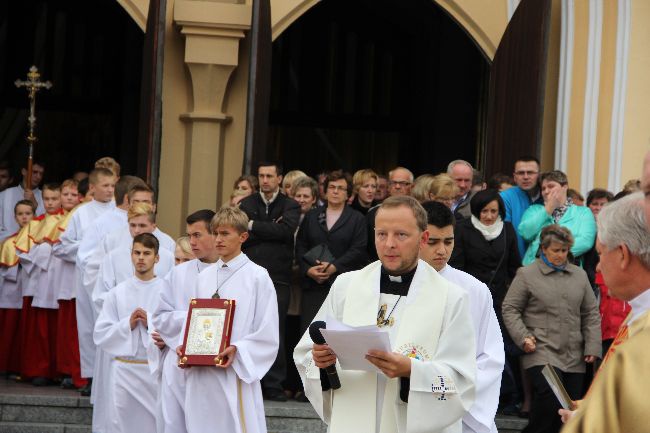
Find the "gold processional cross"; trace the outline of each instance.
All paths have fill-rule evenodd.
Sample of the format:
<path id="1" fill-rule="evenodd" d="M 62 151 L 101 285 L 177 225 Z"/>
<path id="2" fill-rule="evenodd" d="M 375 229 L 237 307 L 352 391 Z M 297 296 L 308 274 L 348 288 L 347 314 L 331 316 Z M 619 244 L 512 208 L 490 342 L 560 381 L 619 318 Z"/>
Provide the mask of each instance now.
<path id="1" fill-rule="evenodd" d="M 26 189 L 31 190 L 31 184 L 33 157 L 33 147 L 37 139 L 34 134 L 36 123 L 35 107 L 36 97 L 36 93 L 43 88 L 48 89 L 52 88 L 52 84 L 49 80 L 44 82 L 40 81 L 40 74 L 36 66 L 32 66 L 27 75 L 28 80 L 16 80 L 14 84 L 19 88 L 24 87 L 27 89 L 30 102 L 30 114 L 28 118 L 29 130 L 29 134 L 27 137 L 27 141 L 29 147 L 27 169 L 27 178 L 25 184 Z"/>

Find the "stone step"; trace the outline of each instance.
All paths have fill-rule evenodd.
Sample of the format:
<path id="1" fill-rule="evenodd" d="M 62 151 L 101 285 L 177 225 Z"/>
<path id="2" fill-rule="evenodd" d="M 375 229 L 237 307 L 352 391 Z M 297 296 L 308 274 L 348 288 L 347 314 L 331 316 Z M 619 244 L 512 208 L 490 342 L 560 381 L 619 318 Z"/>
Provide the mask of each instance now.
<path id="1" fill-rule="evenodd" d="M 0 433 L 91 433 L 91 430 L 90 426 L 80 425 L 40 423 L 8 422 L 0 422 Z"/>

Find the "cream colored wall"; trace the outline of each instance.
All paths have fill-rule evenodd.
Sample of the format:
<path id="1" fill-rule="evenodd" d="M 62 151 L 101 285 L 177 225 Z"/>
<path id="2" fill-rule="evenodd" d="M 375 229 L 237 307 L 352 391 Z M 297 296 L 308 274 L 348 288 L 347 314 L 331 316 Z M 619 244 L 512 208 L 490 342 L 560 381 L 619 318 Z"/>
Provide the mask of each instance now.
<path id="1" fill-rule="evenodd" d="M 149 3 L 149 0 L 115 0 L 120 4 L 136 23 L 140 27 L 142 31 L 145 31 L 147 19 Z"/>
<path id="2" fill-rule="evenodd" d="M 622 174 L 622 183 L 629 179 L 639 177 L 644 154 L 650 149 L 650 81 L 649 77 L 650 65 L 650 1 L 642 0 L 632 0 L 630 45 L 629 52 L 629 63 L 627 89 L 627 96 L 625 110 L 625 123 Z"/>

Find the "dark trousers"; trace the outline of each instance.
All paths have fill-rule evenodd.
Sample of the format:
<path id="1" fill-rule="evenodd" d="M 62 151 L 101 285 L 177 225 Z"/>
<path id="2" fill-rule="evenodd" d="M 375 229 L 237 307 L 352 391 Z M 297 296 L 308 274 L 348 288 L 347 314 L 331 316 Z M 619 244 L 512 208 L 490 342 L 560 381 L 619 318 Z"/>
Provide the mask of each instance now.
<path id="1" fill-rule="evenodd" d="M 531 378 L 533 389 L 533 395 L 528 426 L 524 429 L 522 433 L 558 433 L 562 427 L 562 423 L 558 411 L 561 406 L 545 379 L 542 373 L 542 366 L 536 366 L 526 369 Z M 563 384 L 572 400 L 576 400 L 582 397 L 582 388 L 584 377 L 584 373 L 567 373 L 555 368 L 556 372 Z"/>
<path id="2" fill-rule="evenodd" d="M 287 359 L 285 351 L 285 325 L 290 298 L 290 290 L 289 285 L 284 283 L 274 282 L 274 286 L 276 291 L 278 307 L 279 325 L 279 350 L 275 361 L 267 373 L 262 380 L 262 386 L 264 390 L 268 390 L 273 389 L 283 391 L 283 383 L 286 378 L 287 364 Z"/>
<path id="3" fill-rule="evenodd" d="M 301 300 L 301 321 L 300 332 L 301 336 L 306 332 L 327 296 L 330 288 L 324 287 L 317 289 L 303 289 Z"/>

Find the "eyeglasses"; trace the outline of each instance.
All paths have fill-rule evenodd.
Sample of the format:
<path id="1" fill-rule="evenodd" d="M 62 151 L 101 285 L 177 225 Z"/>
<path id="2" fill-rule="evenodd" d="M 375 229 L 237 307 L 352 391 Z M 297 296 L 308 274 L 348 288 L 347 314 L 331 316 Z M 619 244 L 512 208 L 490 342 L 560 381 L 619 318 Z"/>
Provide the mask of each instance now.
<path id="1" fill-rule="evenodd" d="M 329 185 L 328 186 L 328 190 L 332 191 L 337 190 L 342 192 L 347 191 L 347 187 L 336 185 L 331 184 Z"/>
<path id="2" fill-rule="evenodd" d="M 532 176 L 538 174 L 538 171 L 517 171 L 513 174 L 520 176 Z"/>
<path id="3" fill-rule="evenodd" d="M 389 185 L 394 186 L 398 185 L 401 187 L 406 187 L 411 185 L 411 182 L 405 181 L 389 181 Z"/>

